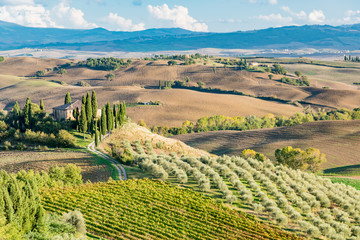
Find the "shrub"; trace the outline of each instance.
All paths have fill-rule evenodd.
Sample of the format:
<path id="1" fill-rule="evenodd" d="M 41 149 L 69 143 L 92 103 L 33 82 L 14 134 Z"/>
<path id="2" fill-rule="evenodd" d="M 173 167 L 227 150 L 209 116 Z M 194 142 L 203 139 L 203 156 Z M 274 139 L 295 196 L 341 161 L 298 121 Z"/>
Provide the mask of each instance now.
<path id="1" fill-rule="evenodd" d="M 308 80 L 306 76 L 302 76 L 301 79 L 296 79 L 285 77 L 281 78 L 281 82 L 284 83 L 296 86 L 310 86 L 310 82 Z"/>
<path id="2" fill-rule="evenodd" d="M 160 141 L 156 143 L 156 147 L 160 149 L 162 149 L 163 145 L 163 142 L 160 142 Z"/>
<path id="3" fill-rule="evenodd" d="M 326 158 L 324 154 L 320 153 L 319 149 L 311 148 L 306 149 L 305 151 L 299 148 L 292 148 L 290 145 L 281 149 L 277 149 L 275 152 L 275 156 L 278 163 L 288 166 L 295 169 L 309 170 L 314 172 L 319 170 L 322 163 L 326 163 Z"/>
<path id="4" fill-rule="evenodd" d="M 66 223 L 70 223 L 71 225 L 75 226 L 77 232 L 84 235 L 86 234 L 86 231 L 85 220 L 81 212 L 77 210 L 75 210 L 73 211 L 68 213 L 64 213 L 63 215 L 63 219 Z"/>
<path id="5" fill-rule="evenodd" d="M 75 145 L 76 140 L 74 136 L 67 131 L 65 130 L 60 130 L 56 137 L 59 145 L 60 144 L 63 147 L 74 147 Z"/>
<path id="6" fill-rule="evenodd" d="M 271 68 L 272 73 L 277 74 L 285 75 L 287 72 L 285 69 L 285 68 L 278 64 L 274 64 L 272 70 Z"/>

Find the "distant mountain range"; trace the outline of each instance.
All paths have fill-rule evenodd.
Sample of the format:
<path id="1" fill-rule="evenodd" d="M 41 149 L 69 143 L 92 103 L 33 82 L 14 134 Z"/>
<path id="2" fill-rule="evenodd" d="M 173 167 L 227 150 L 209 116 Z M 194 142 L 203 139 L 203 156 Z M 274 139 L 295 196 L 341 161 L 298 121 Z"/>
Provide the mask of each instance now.
<path id="1" fill-rule="evenodd" d="M 137 52 L 163 51 L 172 50 L 176 51 L 183 50 L 191 50 L 203 48 L 242 49 L 288 49 L 292 50 L 296 49 L 313 48 L 318 49 L 353 50 L 360 50 L 360 24 L 339 26 L 317 25 L 292 26 L 249 31 L 242 31 L 226 33 L 194 32 L 178 28 L 165 28 L 131 32 L 111 31 L 101 28 L 87 30 L 71 29 L 41 28 L 26 27 L 11 23 L 0 21 L 0 50 L 8 50 L 26 48 L 43 48 L 69 50 L 94 51 L 114 51 Z"/>

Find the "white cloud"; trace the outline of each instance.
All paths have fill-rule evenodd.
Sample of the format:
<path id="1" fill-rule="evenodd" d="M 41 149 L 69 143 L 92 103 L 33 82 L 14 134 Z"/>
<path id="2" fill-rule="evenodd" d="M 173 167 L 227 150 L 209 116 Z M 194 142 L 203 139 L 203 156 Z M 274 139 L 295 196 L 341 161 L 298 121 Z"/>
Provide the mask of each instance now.
<path id="1" fill-rule="evenodd" d="M 218 21 L 221 23 L 240 23 L 243 22 L 239 19 L 224 19 L 220 18 Z"/>
<path id="2" fill-rule="evenodd" d="M 347 23 L 359 23 L 360 21 L 360 10 L 348 10 L 345 14 L 344 21 Z"/>
<path id="3" fill-rule="evenodd" d="M 297 12 L 292 11 L 288 6 L 284 6 L 283 5 L 282 10 L 297 18 L 305 20 L 306 18 L 307 20 L 307 15 L 305 11 L 301 11 L 297 13 Z"/>
<path id="4" fill-rule="evenodd" d="M 25 5 L 7 5 L 0 7 L 0 20 L 6 21 L 26 26 L 35 27 L 56 27 L 55 23 L 50 17 L 50 12 L 41 5 L 36 4 L 32 5 Z"/>
<path id="5" fill-rule="evenodd" d="M 289 23 L 293 21 L 292 17 L 285 17 L 280 14 L 272 14 L 268 15 L 259 15 L 257 18 L 261 20 L 269 21 L 274 22 L 280 22 Z"/>
<path id="6" fill-rule="evenodd" d="M 69 5 L 66 1 L 61 1 L 58 5 L 53 8 L 51 12 L 52 14 L 53 19 L 54 19 L 58 26 L 62 27 L 77 28 L 93 28 L 98 26 L 96 24 L 87 22 L 84 18 L 84 14 L 82 10 L 71 7 Z"/>
<path id="7" fill-rule="evenodd" d="M 115 13 L 109 13 L 109 15 L 103 19 L 103 21 L 108 23 L 109 25 L 108 29 L 110 30 L 123 31 L 136 31 L 145 30 L 145 25 L 144 23 L 134 24 L 133 23 L 131 19 L 126 19 L 122 17 Z"/>
<path id="8" fill-rule="evenodd" d="M 34 1 L 32 0 L 0 0 L 0 4 L 5 5 L 34 5 Z"/>
<path id="9" fill-rule="evenodd" d="M 309 16 L 309 21 L 313 23 L 322 23 L 324 22 L 326 18 L 322 10 L 314 10 L 309 14 L 308 18 Z"/>
<path id="10" fill-rule="evenodd" d="M 269 0 L 269 2 L 271 5 L 275 5 L 279 3 L 278 2 L 277 0 Z"/>
<path id="11" fill-rule="evenodd" d="M 203 23 L 200 22 L 189 15 L 188 8 L 181 6 L 176 6 L 172 9 L 169 8 L 167 4 L 163 4 L 162 6 L 156 6 L 148 5 L 148 10 L 150 14 L 159 19 L 171 21 L 173 26 L 182 28 L 193 31 L 205 32 L 209 30 L 207 24 Z"/>

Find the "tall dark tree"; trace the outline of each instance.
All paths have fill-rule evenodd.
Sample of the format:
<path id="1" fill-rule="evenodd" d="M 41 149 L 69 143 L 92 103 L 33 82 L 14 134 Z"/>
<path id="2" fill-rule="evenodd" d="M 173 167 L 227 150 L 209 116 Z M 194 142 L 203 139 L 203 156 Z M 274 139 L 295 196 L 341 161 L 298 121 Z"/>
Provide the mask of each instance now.
<path id="1" fill-rule="evenodd" d="M 20 118 L 21 114 L 19 105 L 17 101 L 16 101 L 14 106 L 11 112 L 10 111 L 11 117 L 12 119 L 11 124 L 15 129 L 19 129 L 20 127 Z"/>
<path id="2" fill-rule="evenodd" d="M 71 97 L 69 92 L 67 92 L 65 98 L 64 104 L 66 104 L 71 103 Z"/>
<path id="3" fill-rule="evenodd" d="M 118 127 L 118 123 L 117 116 L 116 105 L 113 105 L 113 117 L 114 121 L 115 129 Z"/>
<path id="4" fill-rule="evenodd" d="M 105 107 L 103 107 L 101 113 L 101 133 L 102 135 L 106 135 L 107 127 L 107 121 Z"/>
<path id="5" fill-rule="evenodd" d="M 95 90 L 93 90 L 92 93 L 91 102 L 92 110 L 93 118 L 96 119 L 97 117 L 97 112 L 98 106 L 96 94 Z"/>
<path id="6" fill-rule="evenodd" d="M 86 112 L 87 120 L 88 124 L 90 124 L 93 118 L 92 107 L 91 102 L 92 104 L 91 99 L 89 92 L 87 92 L 86 101 Z"/>
<path id="7" fill-rule="evenodd" d="M 95 146 L 97 147 L 99 144 L 99 140 L 98 131 L 99 130 L 95 129 Z"/>
<path id="8" fill-rule="evenodd" d="M 24 122 L 25 128 L 27 128 L 31 126 L 32 120 L 32 108 L 31 99 L 28 97 L 26 101 L 26 103 L 23 109 Z"/>
<path id="9" fill-rule="evenodd" d="M 43 112 L 45 112 L 45 108 L 44 103 L 42 98 L 41 97 L 40 104 L 40 110 Z"/>
<path id="10" fill-rule="evenodd" d="M 106 112 L 107 126 L 107 130 L 109 131 L 113 130 L 113 126 L 114 124 L 112 111 L 110 105 L 110 103 L 108 102 L 105 107 Z"/>
<path id="11" fill-rule="evenodd" d="M 86 104 L 86 96 L 84 94 L 82 97 L 82 104 Z"/>
<path id="12" fill-rule="evenodd" d="M 82 104 L 82 106 L 80 114 L 80 124 L 79 128 L 82 133 L 83 131 L 84 137 L 85 140 L 85 134 L 88 128 L 88 126 L 86 114 L 86 109 L 85 104 Z"/>
<path id="13" fill-rule="evenodd" d="M 76 129 L 80 131 L 79 124 L 79 117 L 80 113 L 79 112 L 79 108 L 77 108 L 79 107 L 75 108 L 73 112 L 73 116 L 75 119 L 75 121 Z"/>

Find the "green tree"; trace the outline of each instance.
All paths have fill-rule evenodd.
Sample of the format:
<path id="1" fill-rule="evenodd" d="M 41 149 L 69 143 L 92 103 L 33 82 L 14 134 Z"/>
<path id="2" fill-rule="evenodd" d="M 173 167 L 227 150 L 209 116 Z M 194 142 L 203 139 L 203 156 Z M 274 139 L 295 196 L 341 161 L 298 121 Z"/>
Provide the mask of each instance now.
<path id="1" fill-rule="evenodd" d="M 96 119 L 97 117 L 97 111 L 98 107 L 97 98 L 95 90 L 93 90 L 92 93 L 91 102 L 92 110 L 93 118 Z"/>
<path id="2" fill-rule="evenodd" d="M 28 128 L 31 126 L 32 120 L 32 108 L 31 99 L 28 97 L 26 101 L 26 103 L 23 109 L 24 123 L 25 127 Z"/>
<path id="3" fill-rule="evenodd" d="M 271 81 L 273 79 L 273 75 L 271 74 L 269 74 L 268 77 Z"/>
<path id="4" fill-rule="evenodd" d="M 107 129 L 107 121 L 105 107 L 103 107 L 101 113 L 101 133 L 102 135 L 106 135 Z"/>
<path id="5" fill-rule="evenodd" d="M 67 73 L 67 70 L 62 68 L 60 68 L 57 72 L 57 74 L 61 74 L 59 75 L 64 76 L 62 75 Z"/>
<path id="6" fill-rule="evenodd" d="M 159 89 L 162 89 L 162 83 L 160 79 L 159 82 Z"/>
<path id="7" fill-rule="evenodd" d="M 95 127 L 95 146 L 97 147 L 99 143 L 99 133 L 97 127 L 97 123 L 98 125 L 97 120 L 95 120 L 95 125 L 94 123 Z"/>
<path id="8" fill-rule="evenodd" d="M 303 75 L 302 72 L 297 70 L 296 72 L 295 70 L 295 74 L 297 77 L 301 77 Z"/>
<path id="9" fill-rule="evenodd" d="M 90 124 L 93 118 L 92 107 L 92 103 L 91 98 L 89 92 L 87 92 L 86 99 L 86 112 L 87 120 L 88 124 Z"/>
<path id="10" fill-rule="evenodd" d="M 45 76 L 45 72 L 43 71 L 37 71 L 35 74 L 35 76 L 39 78 Z"/>
<path id="11" fill-rule="evenodd" d="M 77 130 L 81 130 L 79 128 L 79 118 L 80 112 L 79 114 L 79 109 L 78 107 L 74 109 L 73 112 L 73 117 L 75 118 L 75 122 L 76 128 Z"/>
<path id="12" fill-rule="evenodd" d="M 272 73 L 277 74 L 286 75 L 287 71 L 286 72 L 285 68 L 278 64 L 274 64 L 272 69 Z"/>
<path id="13" fill-rule="evenodd" d="M 118 127 L 118 120 L 116 108 L 116 105 L 113 105 L 113 116 L 115 128 L 116 130 Z"/>
<path id="14" fill-rule="evenodd" d="M 105 74 L 105 78 L 109 81 L 109 80 L 112 81 L 115 77 L 115 75 L 113 73 L 109 72 L 106 76 Z"/>
<path id="15" fill-rule="evenodd" d="M 173 66 L 177 64 L 178 63 L 174 60 L 170 60 L 169 62 L 168 60 L 168 65 L 171 66 Z"/>
<path id="16" fill-rule="evenodd" d="M 82 97 L 82 104 L 86 105 L 86 96 L 84 94 Z"/>
<path id="17" fill-rule="evenodd" d="M 85 104 L 82 104 L 80 115 L 79 125 L 79 129 L 84 135 L 84 140 L 85 138 L 85 134 L 88 128 L 88 126 L 86 114 L 86 109 Z"/>
<path id="18" fill-rule="evenodd" d="M 45 112 L 45 108 L 44 103 L 42 98 L 41 97 L 40 104 L 40 110 L 43 112 Z"/>
<path id="19" fill-rule="evenodd" d="M 315 172 L 319 170 L 321 165 L 326 162 L 326 158 L 324 154 L 320 153 L 319 149 L 310 148 L 303 150 L 299 148 L 292 148 L 290 145 L 281 149 L 277 149 L 275 152 L 275 156 L 278 163 L 288 166 L 295 169 L 308 170 Z"/>
<path id="20" fill-rule="evenodd" d="M 112 110 L 110 106 L 110 103 L 108 102 L 105 107 L 106 112 L 107 126 L 107 130 L 109 131 L 113 130 L 114 122 L 113 117 Z"/>
<path id="21" fill-rule="evenodd" d="M 68 104 L 71 103 L 71 97 L 69 92 L 67 92 L 65 98 L 64 104 Z"/>

